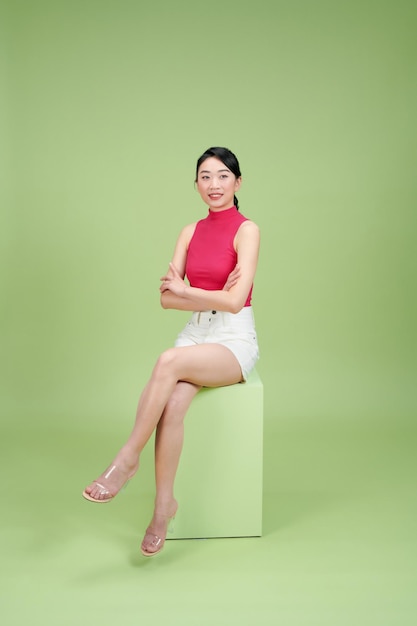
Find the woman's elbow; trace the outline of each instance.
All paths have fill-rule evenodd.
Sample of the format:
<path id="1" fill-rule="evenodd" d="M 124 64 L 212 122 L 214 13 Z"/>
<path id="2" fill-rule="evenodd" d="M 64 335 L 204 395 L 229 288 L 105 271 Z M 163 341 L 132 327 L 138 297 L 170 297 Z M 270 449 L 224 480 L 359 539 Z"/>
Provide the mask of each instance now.
<path id="1" fill-rule="evenodd" d="M 228 293 L 229 296 L 227 304 L 227 311 L 233 314 L 239 313 L 244 307 L 247 300 L 248 295 L 245 293 L 239 292 L 241 293 L 233 293 L 230 290 Z"/>
<path id="2" fill-rule="evenodd" d="M 245 302 L 239 299 L 240 300 L 232 300 L 228 308 L 228 312 L 235 314 L 239 313 L 243 307 L 245 303 Z"/>
<path id="3" fill-rule="evenodd" d="M 167 299 L 165 294 L 163 292 L 160 297 L 160 302 L 161 306 L 163 309 L 167 309 L 169 308 L 168 299 Z"/>

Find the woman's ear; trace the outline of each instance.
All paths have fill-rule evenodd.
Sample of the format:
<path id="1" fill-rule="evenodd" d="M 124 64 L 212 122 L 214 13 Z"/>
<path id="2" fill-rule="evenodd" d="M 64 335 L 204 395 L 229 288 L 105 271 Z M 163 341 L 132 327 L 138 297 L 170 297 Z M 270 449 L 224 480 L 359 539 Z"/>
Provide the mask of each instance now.
<path id="1" fill-rule="evenodd" d="M 242 177 L 241 176 L 237 178 L 235 184 L 235 191 L 238 191 L 240 189 L 242 181 Z"/>

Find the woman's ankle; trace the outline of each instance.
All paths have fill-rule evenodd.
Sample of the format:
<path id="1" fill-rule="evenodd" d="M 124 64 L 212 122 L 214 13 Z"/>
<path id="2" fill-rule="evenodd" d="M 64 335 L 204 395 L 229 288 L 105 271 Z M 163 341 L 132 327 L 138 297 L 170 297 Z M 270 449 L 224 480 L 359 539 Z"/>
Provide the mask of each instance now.
<path id="1" fill-rule="evenodd" d="M 120 458 L 124 460 L 124 462 L 130 465 L 134 466 L 139 465 L 139 453 L 132 447 L 128 444 L 125 444 L 119 451 L 116 458 Z"/>
<path id="2" fill-rule="evenodd" d="M 171 517 L 175 514 L 178 507 L 178 503 L 173 495 L 168 495 L 164 494 L 164 496 L 159 496 L 155 498 L 154 507 L 154 514 L 166 516 Z"/>

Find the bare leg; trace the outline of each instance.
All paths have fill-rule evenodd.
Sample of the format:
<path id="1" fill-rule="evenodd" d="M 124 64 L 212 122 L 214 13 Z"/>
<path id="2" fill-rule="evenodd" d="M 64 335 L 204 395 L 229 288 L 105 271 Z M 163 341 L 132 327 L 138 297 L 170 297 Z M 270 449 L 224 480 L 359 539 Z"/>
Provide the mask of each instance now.
<path id="1" fill-rule="evenodd" d="M 155 442 L 155 465 L 156 493 L 154 514 L 141 546 L 143 553 L 150 555 L 161 548 L 161 543 L 166 537 L 168 521 L 176 513 L 177 503 L 174 497 L 174 482 L 182 449 L 184 432 L 184 418 L 192 400 L 201 387 L 191 383 L 179 381 L 166 406 L 163 414 L 157 426 Z"/>
<path id="2" fill-rule="evenodd" d="M 179 381 L 188 382 L 198 386 L 216 387 L 233 384 L 241 381 L 242 377 L 241 370 L 236 358 L 230 350 L 224 346 L 217 344 L 204 344 L 192 346 L 172 348 L 164 352 L 159 358 L 152 373 L 151 378 L 142 395 L 138 407 L 135 425 L 127 443 L 125 447 L 139 454 L 144 447 L 159 421 L 167 404 Z"/>
<path id="3" fill-rule="evenodd" d="M 155 468 L 156 490 L 156 507 L 171 503 L 174 497 L 174 482 L 183 445 L 184 431 L 184 417 L 192 401 L 201 387 L 191 383 L 179 381 L 166 406 L 163 414 L 157 426 L 155 442 Z"/>
<path id="4" fill-rule="evenodd" d="M 197 386 L 215 387 L 233 384 L 241 381 L 242 375 L 237 359 L 229 349 L 219 344 L 205 344 L 192 346 L 171 348 L 160 356 L 155 366 L 150 379 L 141 396 L 137 411 L 135 424 L 128 440 L 116 457 L 113 463 L 99 478 L 86 488 L 84 493 L 90 500 L 107 501 L 117 494 L 121 487 L 137 470 L 140 454 L 157 425 L 179 381 L 189 382 Z"/>

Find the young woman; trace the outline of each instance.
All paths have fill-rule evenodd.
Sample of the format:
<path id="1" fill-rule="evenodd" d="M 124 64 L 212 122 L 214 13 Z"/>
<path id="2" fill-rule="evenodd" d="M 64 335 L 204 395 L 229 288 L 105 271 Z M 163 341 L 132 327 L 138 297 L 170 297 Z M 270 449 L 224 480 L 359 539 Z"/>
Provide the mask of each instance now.
<path id="1" fill-rule="evenodd" d="M 196 187 L 209 209 L 207 217 L 184 228 L 179 236 L 172 261 L 166 274 L 161 279 L 161 304 L 163 308 L 193 311 L 192 317 L 178 337 L 174 346 L 161 354 L 140 397 L 134 427 L 127 441 L 105 472 L 84 490 L 83 495 L 88 500 L 99 503 L 110 502 L 138 469 L 140 454 L 156 427 L 155 457 L 156 496 L 153 517 L 142 542 L 141 551 L 146 556 L 153 556 L 163 549 L 169 521 L 175 516 L 178 506 L 174 496 L 174 482 L 183 443 L 184 418 L 191 401 L 201 387 L 214 387 L 230 385 L 244 381 L 258 359 L 258 348 L 251 303 L 252 288 L 259 254 L 259 230 L 256 224 L 239 213 L 236 193 L 241 185 L 241 173 L 237 157 L 226 148 L 214 147 L 209 149 L 198 159 L 196 171 Z"/>

